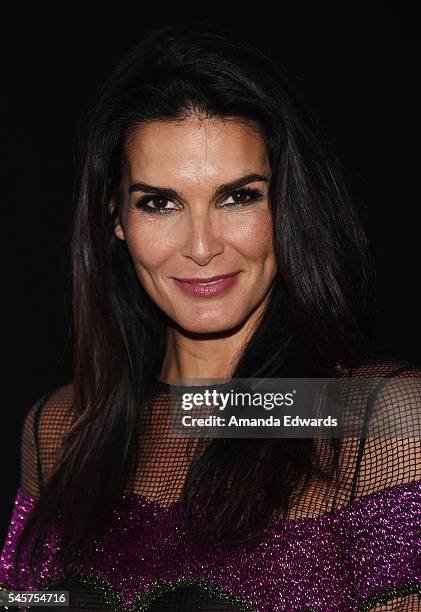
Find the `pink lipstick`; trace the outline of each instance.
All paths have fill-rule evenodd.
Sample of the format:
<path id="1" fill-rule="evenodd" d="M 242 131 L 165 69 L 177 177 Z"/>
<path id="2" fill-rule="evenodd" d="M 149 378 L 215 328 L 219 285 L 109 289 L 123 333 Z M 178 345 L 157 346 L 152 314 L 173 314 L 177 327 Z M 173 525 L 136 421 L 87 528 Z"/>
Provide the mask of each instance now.
<path id="1" fill-rule="evenodd" d="M 188 294 L 199 297 L 213 297 L 218 295 L 230 288 L 236 283 L 239 272 L 234 273 L 204 278 L 174 278 L 175 283 Z"/>

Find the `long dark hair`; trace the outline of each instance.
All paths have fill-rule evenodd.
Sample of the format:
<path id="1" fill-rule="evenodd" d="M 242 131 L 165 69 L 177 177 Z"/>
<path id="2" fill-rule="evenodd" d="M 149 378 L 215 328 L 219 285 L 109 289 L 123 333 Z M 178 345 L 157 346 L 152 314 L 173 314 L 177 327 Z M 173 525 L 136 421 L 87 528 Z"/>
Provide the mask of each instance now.
<path id="1" fill-rule="evenodd" d="M 68 572 L 75 570 L 83 547 L 107 525 L 108 511 L 123 493 L 132 466 L 136 464 L 142 407 L 153 397 L 154 382 L 160 373 L 166 349 L 166 318 L 141 286 L 125 242 L 116 238 L 113 228 L 121 203 L 121 174 L 127 135 L 141 122 L 183 119 L 193 112 L 205 117 L 237 117 L 258 125 L 265 140 L 272 171 L 270 195 L 278 269 L 262 319 L 232 369 L 232 378 L 265 377 L 332 377 L 342 368 L 353 367 L 370 352 L 373 314 L 373 264 L 357 209 L 350 195 L 344 171 L 308 104 L 304 101 L 292 78 L 272 57 L 270 51 L 262 51 L 223 28 L 192 22 L 178 26 L 162 25 L 151 32 L 119 63 L 102 89 L 83 132 L 72 246 L 73 309 L 75 342 L 73 387 L 75 420 L 62 445 L 61 454 L 25 526 L 21 541 L 37 523 L 36 547 L 49 523 L 59 515 L 62 527 L 62 559 Z M 185 529 L 193 529 L 192 510 L 197 496 L 206 502 L 202 530 L 217 541 L 235 545 L 260 535 L 276 507 L 285 517 L 297 483 L 306 482 L 315 462 L 314 439 L 214 439 L 192 464 L 181 497 Z M 332 462 L 325 474 L 331 479 L 336 474 L 340 440 L 330 439 Z M 107 207 L 112 197 L 118 204 L 113 214 Z"/>

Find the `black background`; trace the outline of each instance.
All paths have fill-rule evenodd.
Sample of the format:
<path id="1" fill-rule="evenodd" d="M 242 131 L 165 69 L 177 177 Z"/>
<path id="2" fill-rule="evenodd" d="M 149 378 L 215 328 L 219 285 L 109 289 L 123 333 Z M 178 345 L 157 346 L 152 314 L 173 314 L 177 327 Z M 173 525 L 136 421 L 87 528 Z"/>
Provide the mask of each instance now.
<path id="1" fill-rule="evenodd" d="M 3 276 L 3 367 L 2 468 L 1 541 L 5 534 L 19 477 L 19 445 L 23 417 L 35 400 L 48 390 L 72 380 L 71 315 L 70 311 L 69 242 L 73 211 L 74 163 L 79 123 L 111 69 L 151 26 L 200 18 L 235 29 L 250 40 L 271 50 L 298 80 L 319 115 L 346 168 L 361 206 L 377 264 L 378 310 L 376 328 L 377 341 L 391 355 L 420 363 L 419 220 L 419 141 L 418 120 L 420 104 L 418 77 L 419 38 L 414 15 L 407 13 L 403 5 L 394 8 L 378 2 L 365 7 L 350 3 L 314 8 L 314 4 L 277 2 L 278 14 L 262 3 L 247 7 L 200 3 L 188 10 L 172 5 L 118 2 L 107 7 L 106 3 L 17 6 L 2 14 L 2 153 L 1 157 Z"/>

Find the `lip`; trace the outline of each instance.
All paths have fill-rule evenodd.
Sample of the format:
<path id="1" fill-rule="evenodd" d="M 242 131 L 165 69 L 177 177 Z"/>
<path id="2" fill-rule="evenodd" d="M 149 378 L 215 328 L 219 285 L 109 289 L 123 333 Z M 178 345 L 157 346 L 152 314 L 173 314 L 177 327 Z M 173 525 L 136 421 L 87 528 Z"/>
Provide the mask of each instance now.
<path id="1" fill-rule="evenodd" d="M 236 273 L 232 273 L 204 278 L 195 277 L 191 278 L 175 278 L 175 280 L 186 283 L 187 283 L 209 282 L 225 278 L 229 278 L 234 276 L 240 272 L 234 272 Z"/>
<path id="2" fill-rule="evenodd" d="M 181 288 L 184 292 L 192 296 L 199 297 L 212 297 L 217 296 L 226 291 L 236 284 L 239 272 L 236 273 L 211 277 L 204 279 L 186 279 L 186 280 L 175 278 L 173 279 L 177 286 Z M 200 285 L 199 282 L 210 282 L 212 281 L 218 281 L 211 285 Z"/>

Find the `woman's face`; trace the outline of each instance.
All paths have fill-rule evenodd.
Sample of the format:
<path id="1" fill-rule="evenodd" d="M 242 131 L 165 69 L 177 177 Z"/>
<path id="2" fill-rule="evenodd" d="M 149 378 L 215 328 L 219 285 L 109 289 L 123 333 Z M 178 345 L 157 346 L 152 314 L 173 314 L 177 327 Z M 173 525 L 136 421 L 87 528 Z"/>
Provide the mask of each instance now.
<path id="1" fill-rule="evenodd" d="M 252 126 L 233 120 L 189 118 L 179 122 L 158 121 L 138 126 L 126 143 L 126 167 L 124 171 L 124 200 L 115 227 L 115 235 L 126 242 L 140 282 L 153 301 L 176 323 L 184 330 L 195 333 L 224 332 L 244 323 L 263 301 L 276 272 L 276 261 L 273 248 L 272 225 L 268 194 L 271 171 L 263 138 Z M 208 278 L 235 273 L 233 278 L 206 288 L 191 283 L 181 283 L 175 279 Z"/>

